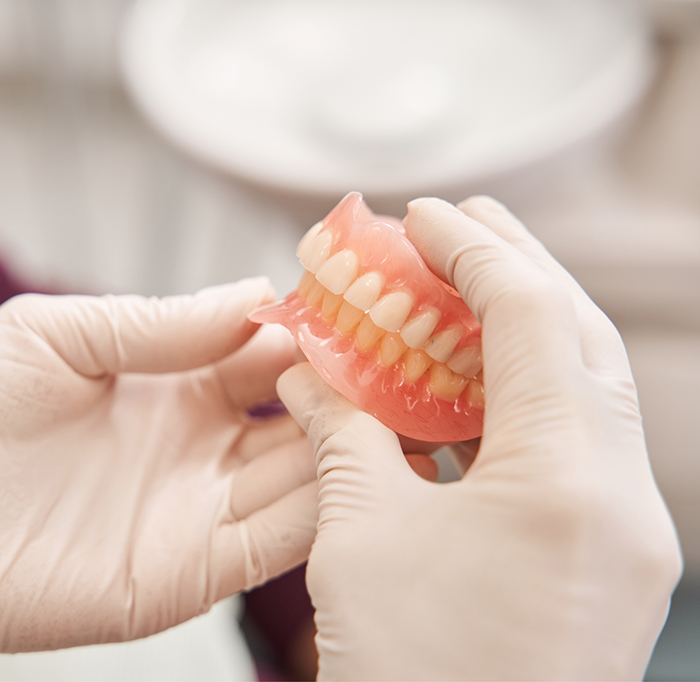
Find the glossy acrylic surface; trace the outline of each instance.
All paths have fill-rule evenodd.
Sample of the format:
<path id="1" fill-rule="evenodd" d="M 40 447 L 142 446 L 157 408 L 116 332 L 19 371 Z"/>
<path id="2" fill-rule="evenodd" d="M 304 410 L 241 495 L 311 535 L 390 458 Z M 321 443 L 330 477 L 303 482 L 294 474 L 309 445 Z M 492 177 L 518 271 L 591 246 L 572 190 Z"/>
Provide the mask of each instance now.
<path id="1" fill-rule="evenodd" d="M 307 271 L 298 288 L 282 301 L 257 310 L 249 316 L 254 322 L 281 323 L 289 329 L 309 361 L 328 383 L 361 408 L 398 433 L 424 441 L 443 442 L 469 439 L 481 435 L 483 416 L 483 391 L 480 354 L 481 327 L 457 293 L 431 273 L 405 234 L 401 222 L 395 218 L 374 215 L 357 192 L 347 195 L 320 225 L 315 226 L 302 241 L 297 252 Z M 468 355 L 478 358 L 463 375 L 449 369 L 450 360 Z M 339 275 L 331 280 L 343 293 L 332 292 L 308 272 L 313 269 L 324 282 L 329 282 L 337 263 Z M 367 302 L 364 311 L 349 305 L 347 300 Z M 350 266 L 353 283 L 342 276 Z M 348 255 L 344 251 L 357 255 L 357 265 Z M 348 310 L 357 316 L 348 323 Z M 421 344 L 420 329 L 424 330 L 425 343 Z M 373 303 L 379 290 L 379 300 Z"/>

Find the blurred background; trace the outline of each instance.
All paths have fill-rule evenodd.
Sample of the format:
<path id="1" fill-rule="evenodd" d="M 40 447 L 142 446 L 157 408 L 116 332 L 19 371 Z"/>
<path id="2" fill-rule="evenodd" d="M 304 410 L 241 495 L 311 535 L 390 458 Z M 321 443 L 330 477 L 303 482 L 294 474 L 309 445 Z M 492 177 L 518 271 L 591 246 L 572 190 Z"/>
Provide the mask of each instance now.
<path id="1" fill-rule="evenodd" d="M 696 0 L 448 0 L 348 2 L 245 0 L 0 0 L 0 292 L 4 298 L 21 291 L 175 294 L 259 273 L 269 275 L 281 296 L 296 286 L 300 271 L 293 250 L 302 233 L 351 190 L 360 190 L 374 210 L 403 216 L 407 199 L 430 194 L 454 201 L 486 192 L 507 203 L 621 329 L 637 381 L 652 468 L 678 528 L 687 567 L 646 677 L 651 680 L 700 680 L 700 453 L 694 422 L 700 412 L 700 2 Z M 256 679 L 308 679 L 313 673 L 311 612 L 303 594 L 303 574 L 297 572 L 265 592 L 225 603 L 210 615 L 140 643 L 0 658 L 0 679 Z M 443 477 L 450 478 L 449 462 L 442 457 Z"/>

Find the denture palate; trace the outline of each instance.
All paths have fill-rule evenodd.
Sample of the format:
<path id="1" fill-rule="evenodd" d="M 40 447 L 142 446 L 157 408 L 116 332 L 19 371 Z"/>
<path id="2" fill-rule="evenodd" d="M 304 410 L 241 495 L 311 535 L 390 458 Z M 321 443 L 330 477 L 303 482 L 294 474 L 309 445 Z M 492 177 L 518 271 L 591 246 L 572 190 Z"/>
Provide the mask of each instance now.
<path id="1" fill-rule="evenodd" d="M 483 387 L 477 377 L 482 367 L 480 347 L 470 346 L 455 350 L 465 330 L 460 325 L 452 325 L 436 333 L 442 314 L 435 306 L 415 309 L 415 295 L 406 287 L 384 293 L 386 277 L 380 271 L 371 271 L 360 274 L 358 255 L 346 247 L 332 254 L 334 237 L 330 230 L 322 231 L 323 223 L 318 223 L 302 238 L 296 252 L 305 270 L 297 290 L 308 305 L 320 309 L 321 317 L 333 324 L 342 335 L 355 334 L 355 344 L 360 351 L 367 352 L 379 343 L 378 360 L 383 367 L 389 368 L 402 359 L 405 379 L 415 382 L 428 371 L 431 390 L 438 396 L 450 400 L 455 399 L 466 389 L 467 400 L 472 404 L 483 406 Z"/>

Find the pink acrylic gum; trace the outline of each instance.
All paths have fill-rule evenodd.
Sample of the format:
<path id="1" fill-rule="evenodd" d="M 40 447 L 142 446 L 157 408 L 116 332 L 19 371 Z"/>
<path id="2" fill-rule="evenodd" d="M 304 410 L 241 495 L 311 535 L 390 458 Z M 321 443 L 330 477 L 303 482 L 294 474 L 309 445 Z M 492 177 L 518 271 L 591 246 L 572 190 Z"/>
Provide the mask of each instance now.
<path id="1" fill-rule="evenodd" d="M 313 367 L 329 384 L 358 406 L 398 433 L 423 441 L 450 442 L 480 437 L 483 423 L 483 385 L 481 367 L 481 327 L 457 292 L 434 275 L 405 235 L 400 219 L 374 215 L 358 193 L 351 193 L 320 223 L 314 226 L 302 239 L 296 252 L 306 270 L 297 289 L 282 301 L 255 310 L 249 319 L 262 323 L 279 323 L 288 328 Z"/>

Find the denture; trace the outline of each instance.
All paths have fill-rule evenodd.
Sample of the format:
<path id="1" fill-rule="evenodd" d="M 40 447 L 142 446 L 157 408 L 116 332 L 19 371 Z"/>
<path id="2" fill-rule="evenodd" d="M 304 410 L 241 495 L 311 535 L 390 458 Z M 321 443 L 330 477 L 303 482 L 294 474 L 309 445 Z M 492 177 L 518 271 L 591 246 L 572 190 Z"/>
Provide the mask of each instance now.
<path id="1" fill-rule="evenodd" d="M 313 226 L 298 244 L 297 255 L 305 270 L 297 289 L 282 301 L 259 308 L 248 317 L 258 323 L 281 323 L 290 330 L 304 354 L 324 380 L 359 407 L 398 433 L 423 441 L 448 442 L 471 439 L 482 434 L 484 403 L 480 325 L 456 291 L 433 274 L 406 236 L 401 222 L 397 218 L 374 215 L 359 193 L 351 193 L 322 221 Z"/>

